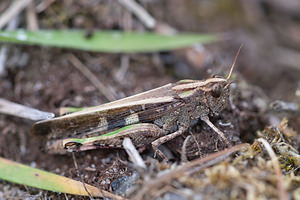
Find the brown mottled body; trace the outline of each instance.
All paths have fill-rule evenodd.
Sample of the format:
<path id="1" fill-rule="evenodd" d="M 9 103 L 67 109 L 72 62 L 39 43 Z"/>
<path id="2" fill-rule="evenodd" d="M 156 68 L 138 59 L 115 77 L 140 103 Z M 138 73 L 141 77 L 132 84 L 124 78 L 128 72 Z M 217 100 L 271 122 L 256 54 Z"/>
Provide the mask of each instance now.
<path id="1" fill-rule="evenodd" d="M 81 151 L 93 148 L 106 147 L 120 147 L 123 139 L 127 137 L 131 138 L 133 142 L 137 147 L 151 143 L 154 149 L 160 156 L 166 160 L 165 156 L 158 148 L 159 145 L 168 141 L 182 134 L 199 119 L 203 121 L 218 134 L 227 145 L 230 145 L 228 141 L 222 132 L 210 122 L 209 116 L 217 115 L 228 105 L 229 99 L 229 90 L 230 82 L 228 82 L 233 70 L 238 55 L 242 46 L 241 46 L 236 56 L 227 79 L 215 77 L 201 81 L 197 80 L 183 80 L 173 84 L 169 84 L 143 93 L 98 106 L 90 108 L 71 114 L 44 121 L 38 122 L 32 127 L 32 132 L 36 134 L 47 134 L 49 141 L 47 145 L 48 150 L 55 153 L 67 150 Z"/>
<path id="2" fill-rule="evenodd" d="M 210 123 L 207 116 L 218 114 L 227 105 L 229 97 L 229 88 L 226 80 L 222 78 L 211 78 L 204 81 L 190 80 L 186 80 L 180 81 L 174 84 L 169 84 L 153 90 L 137 95 L 106 104 L 64 116 L 36 123 L 33 128 L 33 132 L 39 134 L 47 134 L 50 141 L 47 145 L 48 150 L 55 153 L 61 151 L 61 149 L 71 147 L 79 151 L 100 147 L 120 147 L 122 143 L 119 138 L 129 137 L 134 138 L 133 143 L 138 146 L 145 145 L 153 142 L 153 146 L 160 156 L 164 157 L 162 153 L 156 148 L 161 144 L 181 134 L 194 124 L 200 119 Z M 95 137 L 132 124 L 149 124 L 149 126 L 137 126 L 132 130 L 108 137 L 104 137 L 95 141 L 79 145 L 72 146 L 73 143 L 63 142 L 68 138 L 74 138 Z M 209 124 L 215 131 L 219 133 L 224 140 L 227 141 L 222 132 L 215 128 L 212 124 Z"/>

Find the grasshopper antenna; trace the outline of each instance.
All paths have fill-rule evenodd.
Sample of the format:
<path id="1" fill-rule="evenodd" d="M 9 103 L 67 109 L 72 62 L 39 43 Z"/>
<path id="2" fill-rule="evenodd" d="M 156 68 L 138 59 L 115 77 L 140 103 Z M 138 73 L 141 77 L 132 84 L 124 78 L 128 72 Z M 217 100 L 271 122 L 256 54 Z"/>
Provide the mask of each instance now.
<path id="1" fill-rule="evenodd" d="M 236 55 L 233 63 L 231 67 L 230 72 L 227 78 L 226 79 L 227 82 L 229 80 L 231 76 L 235 65 L 238 57 L 242 48 L 244 45 L 245 44 L 241 44 Z"/>

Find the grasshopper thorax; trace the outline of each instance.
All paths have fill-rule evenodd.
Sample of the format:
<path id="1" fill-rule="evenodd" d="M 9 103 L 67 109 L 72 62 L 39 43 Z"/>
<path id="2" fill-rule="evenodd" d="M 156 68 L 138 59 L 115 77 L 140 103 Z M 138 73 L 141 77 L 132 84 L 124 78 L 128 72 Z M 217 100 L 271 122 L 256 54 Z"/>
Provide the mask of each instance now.
<path id="1" fill-rule="evenodd" d="M 178 82 L 172 89 L 177 93 L 180 98 L 186 99 L 187 102 L 192 101 L 199 101 L 199 104 L 205 104 L 205 107 L 208 108 L 211 115 L 217 114 L 221 111 L 228 105 L 229 99 L 229 85 L 227 79 L 217 77 L 213 77 L 202 81 L 194 80 L 186 80 Z"/>

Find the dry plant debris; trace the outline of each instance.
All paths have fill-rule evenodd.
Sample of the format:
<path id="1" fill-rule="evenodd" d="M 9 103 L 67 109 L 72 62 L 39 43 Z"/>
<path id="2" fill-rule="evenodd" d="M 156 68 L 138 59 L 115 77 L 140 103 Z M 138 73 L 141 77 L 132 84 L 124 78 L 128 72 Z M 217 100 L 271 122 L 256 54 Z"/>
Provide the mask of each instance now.
<path id="1" fill-rule="evenodd" d="M 70 54 L 74 55 L 113 91 L 117 92 L 120 98 L 186 77 L 199 79 L 212 72 L 221 74 L 227 59 L 215 59 L 216 54 L 223 58 L 232 53 L 233 47 L 245 42 L 245 50 L 238 71 L 238 79 L 247 78 L 245 83 L 254 83 L 259 90 L 252 91 L 238 84 L 240 94 L 234 94 L 233 105 L 242 112 L 235 115 L 231 112 L 224 113 L 216 122 L 222 122 L 223 118 L 234 126 L 222 127 L 235 138 L 237 144 L 241 141 L 250 143 L 258 137 L 253 133 L 265 126 L 267 100 L 258 97 L 262 91 L 269 100 L 280 99 L 279 110 L 293 112 L 294 115 L 289 117 L 289 123 L 296 131 L 289 128 L 285 119 L 278 127 L 267 127 L 257 135 L 267 141 L 275 153 L 280 166 L 284 192 L 288 194 L 288 199 L 300 199 L 299 161 L 300 139 L 299 103 L 291 98 L 299 80 L 299 4 L 297 0 L 281 1 L 227 1 L 190 1 L 168 0 L 166 1 L 138 1 L 155 19 L 157 24 L 153 30 L 162 33 L 175 32 L 175 28 L 181 31 L 213 32 L 217 30 L 229 33 L 233 39 L 222 45 L 218 45 L 208 50 L 206 46 L 194 46 L 191 57 L 189 49 L 168 53 L 158 53 L 154 55 L 107 55 L 88 52 L 67 51 L 58 49 L 10 46 L 10 50 L 4 53 L 8 64 L 2 71 L 0 93 L 3 98 L 44 110 L 56 112 L 60 107 L 69 106 L 78 107 L 101 104 L 107 101 L 98 91 L 96 86 L 91 84 L 71 65 L 66 60 Z M 213 163 L 203 164 L 175 177 L 170 177 L 162 186 L 148 191 L 143 199 L 279 199 L 278 180 L 273 161 L 261 140 L 254 142 L 251 147 L 233 155 L 220 156 L 222 161 L 214 158 Z M 134 16 L 116 1 L 95 1 L 73 0 L 63 1 L 48 0 L 40 2 L 36 9 L 39 27 L 50 29 L 85 29 L 89 32 L 98 29 L 145 30 L 135 12 Z M 123 151 L 105 150 L 97 152 L 80 153 L 77 158 L 80 170 L 86 182 L 103 189 L 111 189 L 115 180 L 128 177 L 138 183 L 130 189 L 132 196 L 140 191 L 141 187 L 147 187 L 152 179 L 159 179 L 163 174 L 176 172 L 176 165 L 165 165 L 156 161 L 146 162 L 148 172 L 139 173 L 139 181 L 134 178 L 130 164 L 123 162 L 125 156 L 115 156 Z M 32 165 L 79 180 L 78 175 L 73 166 L 71 157 L 52 156 L 44 153 L 38 147 L 41 142 L 28 134 L 30 125 L 27 121 L 22 121 L 6 116 L 0 116 L 0 152 L 1 156 Z M 50 198 L 57 199 L 67 199 L 71 197 L 18 186 L 0 180 L 0 198 L 28 197 L 34 199 Z M 195 129 L 192 137 L 186 141 L 186 157 L 184 161 L 189 159 L 189 148 L 194 144 L 197 153 L 199 149 L 215 151 L 210 144 L 210 138 L 204 139 L 202 132 Z M 126 72 L 122 81 L 114 76 L 117 70 Z M 0 10 L 5 14 L 4 10 L 10 3 L 3 0 L 0 4 Z M 205 145 L 197 148 L 196 139 Z M 180 155 L 181 145 L 175 145 Z M 24 28 L 26 24 L 21 20 L 20 27 Z M 72 196 L 71 199 L 82 199 L 82 197 Z M 295 96 L 300 94 L 299 85 Z M 191 165 L 192 161 L 181 166 Z M 23 4 L 30 1 L 22 0 Z"/>
<path id="2" fill-rule="evenodd" d="M 259 137 L 250 147 L 241 149 L 236 155 L 227 158 L 223 161 L 215 164 L 207 169 L 204 162 L 198 168 L 188 169 L 184 172 L 177 174 L 171 178 L 162 185 L 157 184 L 156 187 L 152 187 L 149 191 L 143 194 L 143 199 L 239 199 L 246 199 L 250 200 L 259 199 L 300 199 L 300 172 L 299 168 L 300 164 L 300 157 L 299 153 L 290 143 L 295 140 L 295 132 L 287 126 L 287 120 L 283 119 L 281 123 L 276 127 L 267 127 L 259 133 Z M 280 164 L 282 180 L 282 192 L 278 187 L 279 183 L 274 164 L 265 146 L 261 141 L 263 140 L 272 147 Z M 167 170 L 165 165 L 158 164 L 155 175 L 151 174 L 152 178 L 154 176 L 159 180 L 164 173 L 170 173 L 180 167 L 170 166 Z M 151 181 L 144 180 L 142 188 L 149 187 Z M 295 142 L 299 145 L 299 141 Z M 183 165 L 190 165 L 188 163 Z"/>

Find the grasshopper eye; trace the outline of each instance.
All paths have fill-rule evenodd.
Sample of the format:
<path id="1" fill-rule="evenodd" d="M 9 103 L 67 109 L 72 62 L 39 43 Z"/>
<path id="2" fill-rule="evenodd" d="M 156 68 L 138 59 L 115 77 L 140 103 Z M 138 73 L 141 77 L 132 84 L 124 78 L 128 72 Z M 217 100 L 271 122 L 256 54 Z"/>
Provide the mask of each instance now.
<path id="1" fill-rule="evenodd" d="M 222 88 L 218 85 L 214 85 L 211 91 L 211 95 L 216 98 L 219 98 L 220 97 L 222 92 Z"/>

